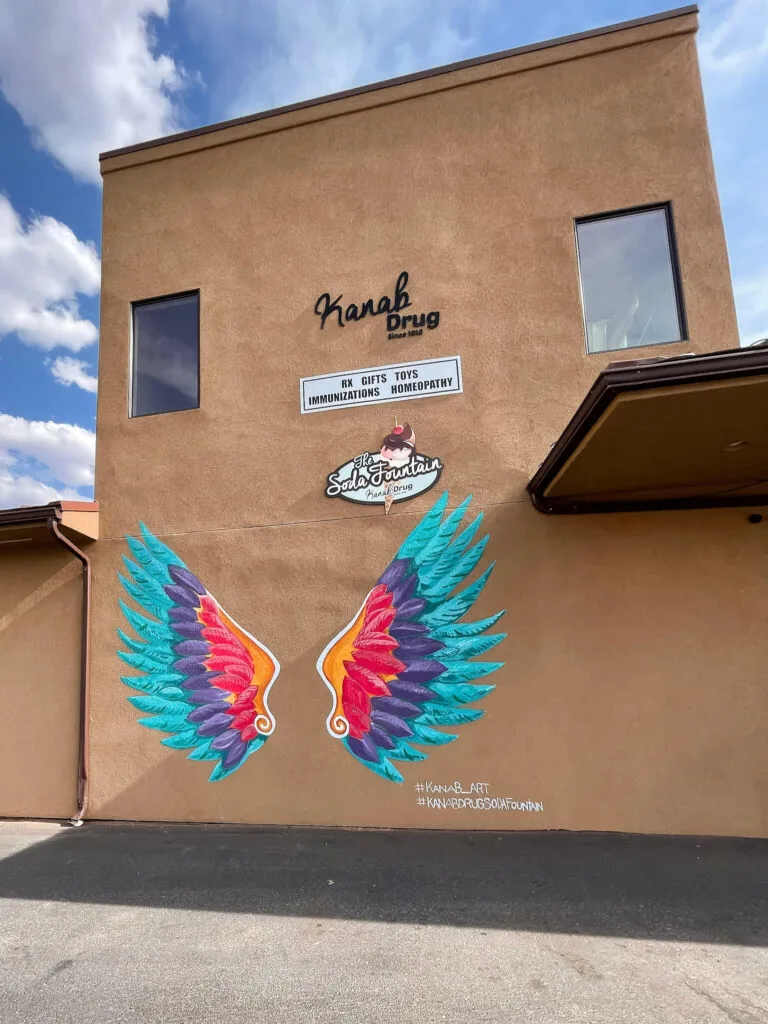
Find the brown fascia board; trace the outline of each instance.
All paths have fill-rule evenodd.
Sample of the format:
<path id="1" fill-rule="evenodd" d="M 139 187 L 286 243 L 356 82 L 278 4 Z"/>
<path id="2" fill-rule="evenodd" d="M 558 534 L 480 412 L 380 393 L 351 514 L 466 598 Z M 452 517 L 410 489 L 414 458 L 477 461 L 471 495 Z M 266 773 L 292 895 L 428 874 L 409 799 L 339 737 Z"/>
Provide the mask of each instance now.
<path id="1" fill-rule="evenodd" d="M 697 3 L 652 15 L 552 39 L 505 50 L 354 88 L 232 119 L 101 153 L 99 159 L 103 161 L 230 128 L 240 126 L 285 114 L 393 87 L 417 82 L 488 63 L 568 44 L 658 23 L 680 17 L 699 14 Z"/>
<path id="2" fill-rule="evenodd" d="M 38 523 L 43 525 L 52 517 L 61 522 L 62 516 L 62 511 L 99 511 L 98 502 L 85 502 L 59 501 L 40 506 L 25 506 L 8 509 L 0 510 L 0 527 L 7 526 L 30 525 Z"/>
<path id="3" fill-rule="evenodd" d="M 601 372 L 575 413 L 527 485 L 527 489 L 536 508 L 545 513 L 569 513 L 702 507 L 704 498 L 687 498 L 651 501 L 621 502 L 577 501 L 566 498 L 546 499 L 545 491 L 617 395 L 623 392 L 661 389 L 667 387 L 744 378 L 768 374 L 768 349 L 741 348 L 706 354 L 620 362 L 610 365 Z M 764 495 L 741 496 L 737 503 L 745 505 L 763 505 L 767 501 Z M 705 503 L 711 507 L 733 505 L 736 499 L 732 496 L 721 500 L 712 498 Z"/>

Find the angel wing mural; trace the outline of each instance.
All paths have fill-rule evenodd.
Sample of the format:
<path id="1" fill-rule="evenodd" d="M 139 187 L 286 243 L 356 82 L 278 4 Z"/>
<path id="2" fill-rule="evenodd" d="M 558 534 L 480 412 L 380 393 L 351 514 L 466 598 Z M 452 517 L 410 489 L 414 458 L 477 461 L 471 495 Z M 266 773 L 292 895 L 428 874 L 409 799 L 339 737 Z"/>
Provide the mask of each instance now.
<path id="1" fill-rule="evenodd" d="M 189 759 L 216 761 L 209 780 L 219 781 L 238 769 L 263 744 L 276 727 L 268 705 L 268 694 L 281 669 L 275 654 L 233 620 L 180 558 L 141 523 L 141 539 L 126 538 L 133 559 L 122 556 L 130 577 L 118 574 L 125 591 L 147 615 L 132 610 L 121 598 L 120 604 L 124 617 L 139 639 L 132 639 L 122 629 L 117 632 L 128 650 L 118 652 L 123 661 L 142 674 L 121 677 L 125 684 L 144 693 L 127 699 L 148 717 L 138 719 L 141 725 L 170 734 L 160 741 L 170 748 L 190 750 Z"/>
<path id="2" fill-rule="evenodd" d="M 452 593 L 476 567 L 486 548 L 488 536 L 472 545 L 483 518 L 482 513 L 456 536 L 472 496 L 444 518 L 449 498 L 446 492 L 410 533 L 353 618 L 329 643 L 317 661 L 317 670 L 333 695 L 333 706 L 326 727 L 361 764 L 388 780 L 403 782 L 403 777 L 392 761 L 419 761 L 429 756 L 418 747 L 449 743 L 458 737 L 436 727 L 457 726 L 480 719 L 485 711 L 470 706 L 485 697 L 495 686 L 471 682 L 494 672 L 505 663 L 473 660 L 505 640 L 506 633 L 488 633 L 505 611 L 475 622 L 459 622 L 481 593 L 493 568 L 493 562 L 476 581 L 457 593 Z"/>

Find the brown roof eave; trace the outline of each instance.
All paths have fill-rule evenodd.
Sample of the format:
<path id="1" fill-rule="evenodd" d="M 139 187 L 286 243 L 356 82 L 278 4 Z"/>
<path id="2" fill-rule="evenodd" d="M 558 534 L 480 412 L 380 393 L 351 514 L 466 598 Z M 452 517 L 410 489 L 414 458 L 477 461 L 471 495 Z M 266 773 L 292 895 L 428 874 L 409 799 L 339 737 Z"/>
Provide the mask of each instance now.
<path id="1" fill-rule="evenodd" d="M 648 390 L 741 378 L 768 374 L 768 348 L 741 348 L 699 355 L 686 355 L 667 358 L 618 362 L 610 365 L 602 371 L 567 425 L 527 485 L 534 506 L 542 512 L 599 511 L 614 511 L 624 507 L 614 503 L 591 502 L 587 508 L 570 507 L 567 501 L 560 499 L 554 504 L 545 498 L 547 489 L 616 396 L 622 392 Z M 676 502 L 665 503 L 665 507 L 695 507 L 697 499 L 681 499 Z M 659 508 L 658 502 L 638 502 L 633 508 Z M 745 499 L 745 503 L 764 503 L 765 498 L 755 497 L 753 501 Z"/>

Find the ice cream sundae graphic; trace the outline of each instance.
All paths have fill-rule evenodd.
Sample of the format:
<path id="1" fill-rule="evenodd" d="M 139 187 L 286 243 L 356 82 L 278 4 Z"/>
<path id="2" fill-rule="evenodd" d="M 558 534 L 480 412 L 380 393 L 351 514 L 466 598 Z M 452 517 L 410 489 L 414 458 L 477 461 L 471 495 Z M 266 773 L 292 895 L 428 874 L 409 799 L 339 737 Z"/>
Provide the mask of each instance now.
<path id="1" fill-rule="evenodd" d="M 401 468 L 407 464 L 415 450 L 415 433 L 409 424 L 400 425 L 396 423 L 392 432 L 384 438 L 380 451 L 380 459 L 393 468 Z M 394 488 L 391 481 L 387 486 L 384 503 L 385 515 L 388 515 L 394 500 Z"/>

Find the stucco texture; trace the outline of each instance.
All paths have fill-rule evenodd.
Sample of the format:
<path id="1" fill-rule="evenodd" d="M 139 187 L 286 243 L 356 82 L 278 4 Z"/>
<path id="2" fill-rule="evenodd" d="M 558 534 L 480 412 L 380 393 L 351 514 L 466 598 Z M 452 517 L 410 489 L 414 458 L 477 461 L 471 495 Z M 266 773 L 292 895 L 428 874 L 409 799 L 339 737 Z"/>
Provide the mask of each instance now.
<path id="1" fill-rule="evenodd" d="M 764 741 L 763 631 L 756 611 L 765 599 L 764 532 L 738 511 L 548 518 L 534 511 L 523 488 L 602 367 L 618 354 L 585 355 L 573 218 L 660 201 L 672 201 L 690 340 L 631 352 L 631 357 L 722 349 L 739 344 L 695 52 L 693 15 L 669 22 L 489 65 L 315 109 L 299 124 L 294 114 L 105 162 L 102 318 L 96 495 L 101 505 L 103 538 L 94 549 L 91 813 L 98 817 L 431 828 L 556 828 L 763 835 L 768 832 Z M 314 669 L 320 651 L 352 615 L 438 490 L 384 513 L 324 497 L 325 474 L 381 440 L 397 416 L 415 425 L 418 450 L 442 457 L 452 506 L 471 492 L 486 517 L 497 567 L 476 608 L 478 616 L 508 609 L 495 691 L 484 701 L 486 716 L 421 764 L 406 765 L 404 786 L 385 781 L 362 768 L 325 729 L 331 696 Z M 209 767 L 159 745 L 160 735 L 137 726 L 117 657 L 119 557 L 140 519 L 173 547 L 237 621 L 277 653 L 283 670 L 269 697 L 277 731 L 243 767 L 222 782 L 208 783 Z M 130 302 L 198 288 L 201 296 L 201 408 L 129 420 Z M 301 416 L 299 377 L 456 354 L 462 356 L 465 394 Z M 320 330 L 313 303 L 325 291 L 355 303 L 389 293 L 402 269 L 409 272 L 410 312 L 441 311 L 440 326 L 418 337 L 388 341 L 383 317 Z M 476 811 L 419 806 L 416 785 L 487 783 L 488 795 L 542 803 L 543 811 Z"/>
<path id="2" fill-rule="evenodd" d="M 80 563 L 55 543 L 28 539 L 0 545 L 0 702 L 3 718 L 3 737 L 0 746 L 0 817 L 63 818 L 75 813 L 80 692 L 80 663 L 82 584 Z"/>

